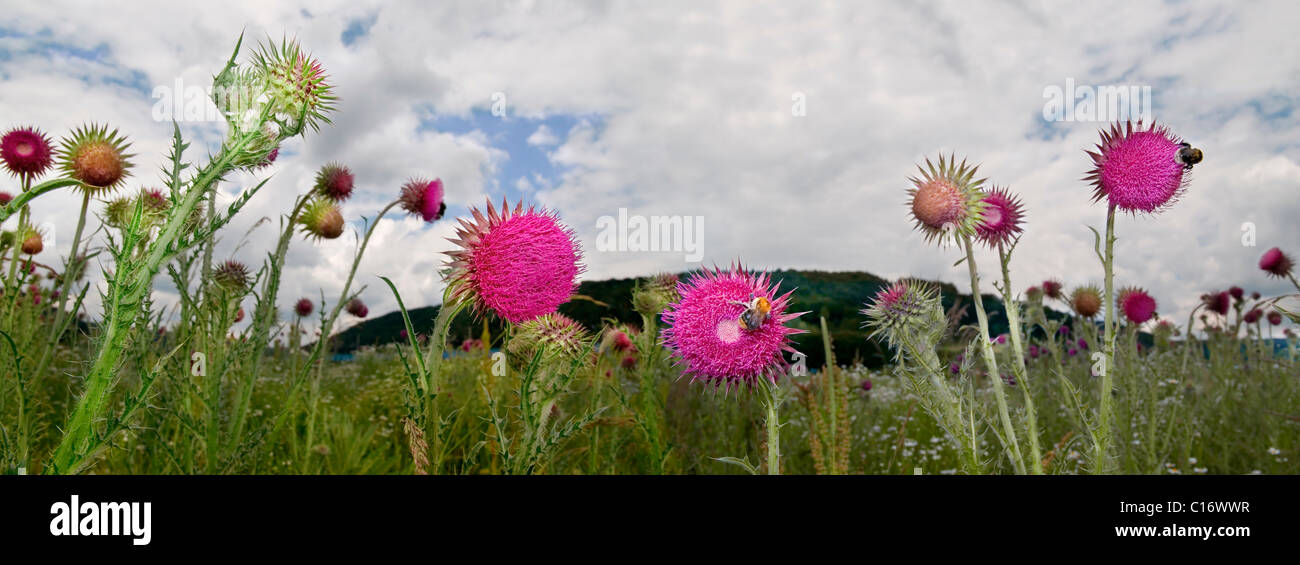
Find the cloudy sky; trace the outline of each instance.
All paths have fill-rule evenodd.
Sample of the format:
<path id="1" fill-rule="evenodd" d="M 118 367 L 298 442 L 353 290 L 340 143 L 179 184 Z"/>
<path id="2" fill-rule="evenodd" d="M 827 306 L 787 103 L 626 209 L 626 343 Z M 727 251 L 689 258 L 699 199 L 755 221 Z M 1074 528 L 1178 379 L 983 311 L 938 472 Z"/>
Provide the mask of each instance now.
<path id="1" fill-rule="evenodd" d="M 589 280 L 692 269 L 684 251 L 649 253 L 602 251 L 596 245 L 598 218 L 618 215 L 704 217 L 703 264 L 743 261 L 752 267 L 870 271 L 886 277 L 913 275 L 966 283 L 957 250 L 935 248 L 914 232 L 904 204 L 907 179 L 924 158 L 951 153 L 981 164 L 981 175 L 1020 194 L 1029 219 L 1011 273 L 1019 290 L 1053 276 L 1071 286 L 1102 281 L 1087 225 L 1103 227 L 1105 211 L 1082 180 L 1102 121 L 1044 119 L 1045 90 L 1055 87 L 1148 86 L 1154 117 L 1206 152 L 1182 201 L 1161 215 L 1118 219 L 1117 285 L 1145 285 L 1159 301 L 1161 313 L 1182 323 L 1202 292 L 1235 284 L 1272 295 L 1288 287 L 1254 267 L 1262 251 L 1276 245 L 1300 256 L 1300 116 L 1296 111 L 1300 87 L 1300 6 L 1292 2 L 1113 2 L 1074 6 L 1057 2 L 636 2 L 243 2 L 17 3 L 0 12 L 0 127 L 35 124 L 56 138 L 85 121 L 108 122 L 129 136 L 139 157 L 129 189 L 157 184 L 172 124 L 153 118 L 156 87 L 207 86 L 244 30 L 249 41 L 295 35 L 324 64 L 341 98 L 332 126 L 286 145 L 268 183 L 224 234 L 216 255 L 256 264 L 275 243 L 278 221 L 322 164 L 337 160 L 355 171 L 359 191 L 343 208 L 353 230 L 333 242 L 294 241 L 281 294 L 285 308 L 300 296 L 338 295 L 364 217 L 372 217 L 411 175 L 440 176 L 448 192 L 448 220 L 491 198 L 521 199 L 552 208 L 577 230 L 584 246 Z M 377 274 L 393 278 L 409 306 L 438 303 L 442 289 L 437 272 L 453 222 L 430 224 L 392 213 L 380 224 L 358 273 L 373 313 L 396 306 Z M 57 264 L 69 246 L 80 198 L 68 191 L 38 200 L 33 213 L 55 227 L 56 242 L 37 259 Z M 182 122 L 196 161 L 219 148 L 223 123 Z M 230 199 L 259 178 L 246 174 L 223 184 L 223 198 Z M 979 255 L 986 282 L 995 276 L 996 257 Z M 1255 247 L 1242 245 L 1243 224 L 1254 224 Z M 159 300 L 171 297 L 160 277 Z"/>

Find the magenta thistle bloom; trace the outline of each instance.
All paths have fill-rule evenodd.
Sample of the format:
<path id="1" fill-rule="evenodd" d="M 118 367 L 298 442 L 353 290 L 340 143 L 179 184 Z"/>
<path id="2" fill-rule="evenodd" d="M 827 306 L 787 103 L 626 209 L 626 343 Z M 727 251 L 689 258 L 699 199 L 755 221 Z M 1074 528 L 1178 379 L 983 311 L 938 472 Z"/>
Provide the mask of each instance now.
<path id="1" fill-rule="evenodd" d="M 1158 212 L 1174 202 L 1186 186 L 1185 172 L 1199 159 L 1199 150 L 1191 149 L 1165 127 L 1154 125 L 1144 130 L 1142 122 L 1122 124 L 1116 123 L 1109 132 L 1103 130 L 1096 152 L 1088 151 L 1095 165 L 1085 179 L 1094 184 L 1094 202 L 1106 198 L 1110 205 L 1131 213 L 1143 212 L 1150 213 Z M 1187 151 L 1195 151 L 1197 156 L 1194 162 L 1185 157 Z"/>
<path id="2" fill-rule="evenodd" d="M 572 229 L 561 223 L 555 214 L 544 209 L 524 208 L 521 202 L 512 210 L 504 199 L 500 212 L 488 201 L 486 215 L 476 208 L 471 210 L 473 221 L 460 218 L 455 242 L 461 248 L 449 253 L 451 298 L 453 302 L 470 303 L 478 314 L 489 311 L 512 323 L 518 323 L 554 312 L 559 305 L 568 301 L 576 289 L 576 278 L 582 270 L 581 249 Z"/>
<path id="3" fill-rule="evenodd" d="M 1062 291 L 1063 285 L 1059 280 L 1053 279 L 1043 281 L 1042 286 L 1043 292 L 1048 298 L 1060 300 L 1063 296 Z"/>
<path id="4" fill-rule="evenodd" d="M 863 380 L 860 386 L 863 391 L 867 392 L 871 391 L 873 387 L 873 383 L 868 378 L 867 380 Z"/>
<path id="5" fill-rule="evenodd" d="M 402 208 L 413 215 L 420 216 L 426 222 L 436 221 L 442 217 L 446 208 L 444 200 L 443 184 L 440 179 L 429 180 L 421 178 L 413 178 L 403 185 L 399 199 Z"/>
<path id="6" fill-rule="evenodd" d="M 44 134 L 35 128 L 27 127 L 21 127 L 10 130 L 0 140 L 0 158 L 12 175 L 18 176 L 25 175 L 31 177 L 37 177 L 46 172 L 53 162 L 51 142 Z"/>
<path id="7" fill-rule="evenodd" d="M 1283 322 L 1283 318 L 1282 314 L 1278 311 L 1275 310 L 1268 313 L 1267 319 L 1270 324 L 1275 326 L 1279 325 Z"/>
<path id="8" fill-rule="evenodd" d="M 803 313 L 786 313 L 793 290 L 777 297 L 779 284 L 772 285 L 768 273 L 750 273 L 737 264 L 726 270 L 704 270 L 678 285 L 680 299 L 669 305 L 661 316 L 667 327 L 662 331 L 662 343 L 670 350 L 693 380 L 702 380 L 725 388 L 756 383 L 760 377 L 775 381 L 779 372 L 786 364 L 782 351 L 793 351 L 789 336 L 805 332 L 785 325 Z M 765 301 L 770 309 L 757 326 L 747 329 L 741 318 L 754 301 Z"/>
<path id="9" fill-rule="evenodd" d="M 295 303 L 295 313 L 300 317 L 305 317 L 310 316 L 314 308 L 314 304 L 309 298 L 302 298 Z"/>
<path id="10" fill-rule="evenodd" d="M 1130 323 L 1141 324 L 1151 319 L 1155 313 L 1157 305 L 1155 300 L 1143 289 L 1135 287 L 1123 289 L 1119 292 L 1117 302 L 1121 312 Z"/>
<path id="11" fill-rule="evenodd" d="M 354 298 L 348 302 L 346 306 L 346 311 L 350 314 L 359 318 L 365 318 L 368 314 L 368 308 L 363 301 L 358 298 Z"/>
<path id="12" fill-rule="evenodd" d="M 996 247 L 1010 243 L 1024 231 L 1021 225 L 1023 217 L 1023 208 L 1018 198 L 1004 187 L 995 187 L 991 190 L 986 192 L 983 199 L 983 205 L 976 228 L 976 235 L 979 240 L 990 247 Z"/>
<path id="13" fill-rule="evenodd" d="M 1244 291 L 1241 287 L 1235 286 L 1231 286 L 1228 292 L 1234 300 L 1241 300 L 1244 296 Z"/>
<path id="14" fill-rule="evenodd" d="M 1269 273 L 1270 276 L 1282 278 L 1289 276 L 1294 265 L 1293 260 L 1278 247 L 1274 247 L 1265 252 L 1261 257 L 1259 261 L 1259 268 Z"/>
<path id="15" fill-rule="evenodd" d="M 320 169 L 315 177 L 314 190 L 321 195 L 336 203 L 345 201 L 351 196 L 354 186 L 354 175 L 347 167 L 337 163 L 329 163 Z"/>
<path id="16" fill-rule="evenodd" d="M 1248 324 L 1253 324 L 1259 320 L 1263 316 L 1263 312 L 1257 308 L 1253 308 L 1246 313 L 1243 317 L 1243 321 Z"/>
<path id="17" fill-rule="evenodd" d="M 9 204 L 13 197 L 9 192 L 0 191 L 0 206 L 4 206 Z"/>
<path id="18" fill-rule="evenodd" d="M 1230 294 L 1226 291 L 1222 292 L 1213 292 L 1202 297 L 1205 306 L 1211 311 L 1223 316 L 1227 315 L 1231 307 L 1231 303 Z"/>

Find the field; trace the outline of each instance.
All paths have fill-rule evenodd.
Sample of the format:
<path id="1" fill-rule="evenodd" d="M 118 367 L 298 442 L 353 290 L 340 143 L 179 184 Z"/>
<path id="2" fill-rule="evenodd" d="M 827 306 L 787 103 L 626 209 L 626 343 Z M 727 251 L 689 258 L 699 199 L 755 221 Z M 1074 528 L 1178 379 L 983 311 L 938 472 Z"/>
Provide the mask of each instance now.
<path id="1" fill-rule="evenodd" d="M 1023 209 L 1014 194 L 982 183 L 975 166 L 946 155 L 925 163 L 897 192 L 927 242 L 963 247 L 970 288 L 905 279 L 851 287 L 776 284 L 776 277 L 734 265 L 640 278 L 623 293 L 598 297 L 578 284 L 583 250 L 559 214 L 523 203 L 488 203 L 462 218 L 446 217 L 442 180 L 413 177 L 378 215 L 405 213 L 428 222 L 458 222 L 457 250 L 447 254 L 442 306 L 434 312 L 401 309 L 383 339 L 342 339 L 341 317 L 368 318 L 356 280 L 381 280 L 400 304 L 403 290 L 376 273 L 357 273 L 376 222 L 370 219 L 339 296 L 320 300 L 282 296 L 279 286 L 288 247 L 339 237 L 346 225 L 337 205 L 353 193 L 353 174 L 343 165 L 328 163 L 280 219 L 279 246 L 246 254 L 265 258 L 254 266 L 213 257 L 214 240 L 265 183 L 249 187 L 228 208 L 215 205 L 214 189 L 235 171 L 272 171 L 281 142 L 328 127 L 335 100 L 322 65 L 290 39 L 249 48 L 241 42 L 214 80 L 229 131 L 219 153 L 201 160 L 176 130 L 162 189 L 126 190 L 128 137 L 107 126 L 88 125 L 54 142 L 36 128 L 15 126 L 4 135 L 2 156 L 10 178 L 0 201 L 4 292 L 0 301 L 0 473 L 190 474 L 1078 474 L 1294 474 L 1300 471 L 1300 344 L 1284 323 L 1297 324 L 1293 295 L 1262 297 L 1237 288 L 1206 293 L 1187 322 L 1160 318 L 1147 291 L 1114 278 L 1116 214 L 1155 214 L 1176 201 L 1203 155 L 1161 125 L 1115 124 L 1081 165 L 1094 167 L 1089 187 L 1098 203 L 1095 263 L 1086 265 L 1105 286 L 1065 289 L 1054 280 L 1028 285 L 1010 280 Z M 26 206 L 55 190 L 79 192 L 83 203 L 71 253 L 52 260 Z M 1296 282 L 1290 255 L 1272 247 L 1243 287 L 1269 276 Z M 102 311 L 86 311 L 87 271 L 100 264 L 107 282 Z M 151 291 L 163 278 L 181 292 L 174 309 L 153 304 Z M 996 250 L 1002 267 L 975 264 L 974 245 Z M 103 218 L 106 230 L 82 234 L 88 212 Z"/>

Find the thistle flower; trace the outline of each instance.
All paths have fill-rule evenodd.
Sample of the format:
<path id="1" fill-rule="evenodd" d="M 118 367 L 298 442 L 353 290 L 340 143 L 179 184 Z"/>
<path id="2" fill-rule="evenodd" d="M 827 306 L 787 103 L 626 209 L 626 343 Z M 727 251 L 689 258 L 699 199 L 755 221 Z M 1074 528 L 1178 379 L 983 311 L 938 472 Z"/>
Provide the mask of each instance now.
<path id="1" fill-rule="evenodd" d="M 1063 291 L 1063 285 L 1059 280 L 1053 279 L 1042 281 L 1042 288 L 1045 295 L 1049 298 L 1059 300 L 1063 298 L 1062 289 Z"/>
<path id="2" fill-rule="evenodd" d="M 114 130 L 110 132 L 105 125 L 91 125 L 77 128 L 70 136 L 63 139 L 60 151 L 61 167 L 69 176 L 81 182 L 82 189 L 92 194 L 115 190 L 130 173 L 132 155 L 124 153 L 130 144 Z"/>
<path id="3" fill-rule="evenodd" d="M 677 364 L 694 380 L 700 380 L 728 389 L 742 384 L 753 385 L 762 377 L 775 382 L 778 372 L 786 363 L 781 351 L 793 351 L 789 336 L 805 332 L 784 325 L 803 313 L 787 313 L 791 291 L 777 297 L 779 286 L 771 284 L 769 273 L 751 273 L 736 263 L 729 270 L 705 269 L 678 285 L 679 299 L 668 306 L 661 316 L 666 326 L 662 333 L 662 342 L 678 360 Z M 767 315 L 758 320 L 741 321 L 742 315 L 751 308 L 747 305 L 759 301 L 766 303 Z"/>
<path id="4" fill-rule="evenodd" d="M 341 212 L 337 204 L 328 198 L 314 198 L 308 203 L 298 218 L 298 222 L 307 236 L 318 240 L 325 239 L 333 239 L 338 237 L 343 233 L 344 222 Z"/>
<path id="5" fill-rule="evenodd" d="M 139 197 L 142 202 L 145 214 L 157 217 L 164 216 L 170 208 L 171 204 L 170 200 L 159 189 L 150 189 L 146 188 L 141 190 Z"/>
<path id="6" fill-rule="evenodd" d="M 1023 232 L 1021 224 L 1023 216 L 1023 208 L 1018 198 L 1004 187 L 995 187 L 984 194 L 983 205 L 976 228 L 976 235 L 979 240 L 990 247 L 1009 244 Z"/>
<path id="7" fill-rule="evenodd" d="M 247 289 L 249 282 L 250 275 L 247 267 L 240 262 L 233 260 L 228 260 L 218 265 L 212 274 L 213 282 L 219 287 L 225 290 L 239 292 Z"/>
<path id="8" fill-rule="evenodd" d="M 1100 290 L 1096 286 L 1088 285 L 1089 286 L 1078 287 L 1072 292 L 1070 302 L 1072 307 L 1077 314 L 1085 318 L 1091 318 L 1097 315 L 1101 309 L 1102 303 Z"/>
<path id="9" fill-rule="evenodd" d="M 1294 264 L 1293 260 L 1278 247 L 1274 247 L 1265 252 L 1261 257 L 1259 261 L 1259 268 L 1267 272 L 1270 276 L 1284 278 L 1290 275 Z"/>
<path id="10" fill-rule="evenodd" d="M 1279 311 L 1273 310 L 1268 313 L 1267 319 L 1270 324 L 1274 326 L 1280 325 L 1283 321 L 1283 316 Z"/>
<path id="11" fill-rule="evenodd" d="M 1245 313 L 1243 317 L 1243 321 L 1248 324 L 1253 324 L 1257 322 L 1263 316 L 1263 312 L 1257 308 L 1253 308 Z"/>
<path id="12" fill-rule="evenodd" d="M 1036 286 L 1030 286 L 1025 292 L 1027 300 L 1036 302 L 1041 301 L 1045 293 L 1040 287 Z"/>
<path id="13" fill-rule="evenodd" d="M 1135 324 L 1141 324 L 1151 319 L 1156 311 L 1156 301 L 1143 289 L 1136 287 L 1122 288 L 1118 295 L 1117 303 L 1122 313 L 1129 322 Z"/>
<path id="14" fill-rule="evenodd" d="M 973 180 L 978 166 L 967 166 L 965 160 L 958 166 L 954 156 L 946 160 L 941 155 L 937 167 L 927 158 L 925 167 L 920 167 L 921 177 L 909 177 L 914 186 L 908 190 L 912 215 L 915 221 L 915 227 L 923 233 L 926 241 L 940 240 L 946 237 L 974 236 L 976 232 L 976 224 L 981 214 L 983 193 L 980 188 L 985 179 Z"/>
<path id="15" fill-rule="evenodd" d="M 582 270 L 580 247 L 572 230 L 561 223 L 556 215 L 544 209 L 524 208 L 521 202 L 512 209 L 504 199 L 500 213 L 489 201 L 485 215 L 476 208 L 471 210 L 473 221 L 460 218 L 455 242 L 461 249 L 449 252 L 451 298 L 453 302 L 471 304 L 478 315 L 490 311 L 508 322 L 518 323 L 554 312 L 559 305 L 569 300 L 576 288 L 576 277 Z"/>
<path id="16" fill-rule="evenodd" d="M 401 207 L 413 215 L 419 216 L 426 222 L 432 222 L 441 218 L 445 212 L 446 206 L 444 199 L 443 185 L 440 179 L 429 180 L 421 178 L 412 178 L 402 186 L 399 198 Z"/>
<path id="17" fill-rule="evenodd" d="M 1227 291 L 1221 292 L 1216 291 L 1202 296 L 1202 300 L 1207 309 L 1222 316 L 1226 316 L 1229 312 L 1231 305 L 1230 295 Z"/>
<path id="18" fill-rule="evenodd" d="M 590 342 L 591 336 L 583 326 L 565 315 L 557 313 L 550 313 L 522 322 L 514 327 L 514 333 L 509 342 L 507 348 L 513 358 L 526 365 L 541 351 L 545 359 L 562 358 L 572 360 L 582 353 Z"/>
<path id="19" fill-rule="evenodd" d="M 1232 286 L 1228 291 L 1231 296 L 1234 300 L 1239 301 L 1243 299 L 1244 295 L 1244 290 L 1240 287 L 1236 286 Z"/>
<path id="20" fill-rule="evenodd" d="M 611 345 L 615 351 L 625 352 L 634 349 L 633 344 L 625 331 L 615 330 L 610 339 Z"/>
<path id="21" fill-rule="evenodd" d="M 1094 202 L 1106 198 L 1109 204 L 1131 213 L 1143 212 L 1156 213 L 1176 201 L 1186 186 L 1185 172 L 1193 162 L 1184 155 L 1191 151 L 1199 152 L 1184 144 L 1165 127 L 1156 125 L 1144 129 L 1142 123 L 1114 124 L 1109 132 L 1103 131 L 1096 151 L 1088 151 L 1095 166 L 1084 179 L 1094 184 Z"/>
<path id="22" fill-rule="evenodd" d="M 9 192 L 0 191 L 0 206 L 6 206 L 12 201 L 13 197 Z"/>
<path id="23" fill-rule="evenodd" d="M 314 304 L 309 298 L 300 298 L 295 304 L 295 313 L 300 317 L 305 317 L 310 316 L 314 308 Z"/>
<path id="24" fill-rule="evenodd" d="M 860 388 L 865 392 L 870 392 L 873 387 L 873 383 L 868 378 L 860 383 Z"/>
<path id="25" fill-rule="evenodd" d="M 933 296 L 932 290 L 926 285 L 901 280 L 877 291 L 870 306 L 860 311 L 869 318 L 869 325 L 885 329 L 898 328 L 916 323 L 929 310 Z"/>
<path id="26" fill-rule="evenodd" d="M 9 130 L 0 140 L 0 159 L 12 175 L 17 176 L 39 177 L 47 171 L 52 163 L 52 150 L 50 140 L 40 131 L 31 127 L 20 127 Z"/>
<path id="27" fill-rule="evenodd" d="M 337 163 L 329 163 L 321 168 L 316 175 L 313 188 L 316 193 L 336 203 L 340 203 L 346 200 L 351 196 L 354 186 L 354 175 L 347 167 Z"/>
<path id="28" fill-rule="evenodd" d="M 671 303 L 676 301 L 680 298 L 677 290 L 678 278 L 676 274 L 664 273 L 637 283 L 632 292 L 632 302 L 634 310 L 645 316 L 656 317 Z"/>
<path id="29" fill-rule="evenodd" d="M 238 323 L 242 321 L 245 316 L 245 311 L 241 306 L 236 312 L 234 320 L 233 319 L 234 323 Z"/>
<path id="30" fill-rule="evenodd" d="M 353 316 L 360 318 L 365 318 L 368 314 L 368 307 L 358 298 L 354 298 L 348 302 L 346 306 L 346 311 Z"/>

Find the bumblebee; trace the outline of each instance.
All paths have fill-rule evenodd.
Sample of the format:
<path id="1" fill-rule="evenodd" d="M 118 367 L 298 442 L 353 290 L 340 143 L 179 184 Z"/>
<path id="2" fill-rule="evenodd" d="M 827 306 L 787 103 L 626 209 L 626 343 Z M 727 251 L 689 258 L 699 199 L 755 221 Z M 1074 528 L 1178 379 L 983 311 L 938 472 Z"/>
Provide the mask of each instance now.
<path id="1" fill-rule="evenodd" d="M 1199 149 L 1192 147 L 1189 143 L 1183 142 L 1176 156 L 1176 160 L 1183 165 L 1184 169 L 1190 171 L 1194 166 L 1203 160 L 1203 152 Z"/>
<path id="2" fill-rule="evenodd" d="M 750 302 L 736 301 L 729 301 L 730 304 L 744 306 L 745 308 L 738 317 L 737 322 L 743 329 L 751 331 L 758 329 L 769 317 L 771 310 L 771 301 L 764 297 L 758 296 L 751 298 Z"/>

